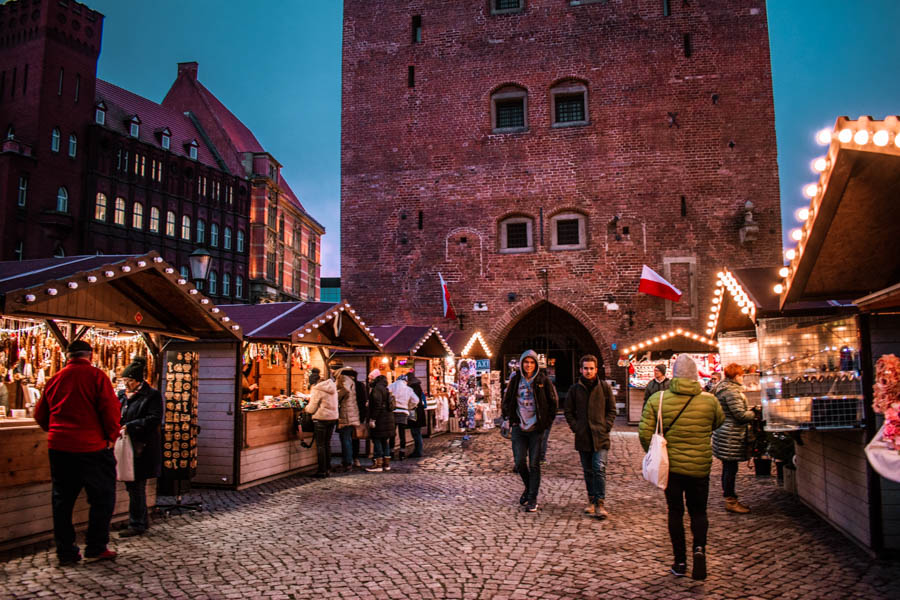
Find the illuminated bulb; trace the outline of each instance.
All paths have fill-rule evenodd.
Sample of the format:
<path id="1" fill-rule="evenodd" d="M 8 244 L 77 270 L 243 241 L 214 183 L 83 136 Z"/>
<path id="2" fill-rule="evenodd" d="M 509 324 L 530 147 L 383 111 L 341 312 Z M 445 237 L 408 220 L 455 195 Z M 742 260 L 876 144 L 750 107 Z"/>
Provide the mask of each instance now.
<path id="1" fill-rule="evenodd" d="M 158 256 L 153 258 L 154 262 L 159 263 L 163 262 L 163 259 L 160 257 Z"/>
<path id="2" fill-rule="evenodd" d="M 810 216 L 810 210 L 807 208 L 799 208 L 795 213 L 795 217 L 800 221 L 807 221 Z"/>
<path id="3" fill-rule="evenodd" d="M 643 347 L 644 349 L 645 344 L 642 342 L 641 341 L 638 345 L 638 347 L 642 349 Z"/>
<path id="4" fill-rule="evenodd" d="M 717 273 L 717 277 L 721 279 L 722 278 L 724 278 L 725 274 L 721 271 Z"/>
<path id="5" fill-rule="evenodd" d="M 900 135 L 895 135 L 894 142 L 896 147 L 900 148 Z"/>
<path id="6" fill-rule="evenodd" d="M 89 283 L 93 283 L 97 281 L 97 277 L 92 275 L 91 275 L 86 278 Z"/>
<path id="7" fill-rule="evenodd" d="M 183 278 L 179 278 L 176 282 L 180 285 L 185 285 L 187 282 L 187 280 Z"/>
<path id="8" fill-rule="evenodd" d="M 47 289 L 47 294 L 53 296 L 57 295 L 58 294 L 58 290 L 55 288 L 51 288 Z"/>
<path id="9" fill-rule="evenodd" d="M 853 132 L 849 129 L 845 128 L 838 134 L 838 138 L 841 143 L 849 143 L 853 137 Z"/>
<path id="10" fill-rule="evenodd" d="M 77 289 L 78 287 L 78 283 L 74 282 L 68 282 L 67 286 L 71 289 Z"/>
<path id="11" fill-rule="evenodd" d="M 719 280 L 715 282 L 717 287 L 722 287 L 724 286 L 724 282 L 722 280 Z"/>
<path id="12" fill-rule="evenodd" d="M 706 331 L 707 336 L 708 335 L 712 335 L 714 333 L 714 329 L 710 328 L 709 327 Z"/>
<path id="13" fill-rule="evenodd" d="M 876 146 L 883 147 L 887 145 L 889 139 L 889 135 L 888 131 L 884 130 L 880 130 L 873 135 L 873 141 Z"/>
<path id="14" fill-rule="evenodd" d="M 678 328 L 674 331 L 676 331 L 676 333 L 681 334 L 683 333 L 683 329 L 682 328 Z"/>
<path id="15" fill-rule="evenodd" d="M 711 327 L 710 328 L 715 326 L 715 322 L 713 320 L 709 320 L 707 324 L 707 327 Z"/>
<path id="16" fill-rule="evenodd" d="M 869 136 L 868 131 L 864 130 L 858 130 L 854 136 L 854 142 L 858 145 L 863 145 L 867 144 L 869 140 Z"/>
<path id="17" fill-rule="evenodd" d="M 168 267 L 164 269 L 165 273 L 170 274 L 174 273 L 174 269 L 170 267 Z"/>
<path id="18" fill-rule="evenodd" d="M 714 295 L 718 296 L 722 294 L 722 290 L 721 289 L 717 289 L 714 291 Z"/>
<path id="19" fill-rule="evenodd" d="M 674 331 L 670 331 L 668 334 L 670 337 L 675 335 L 675 331 L 673 330 Z"/>
<path id="20" fill-rule="evenodd" d="M 230 321 L 230 317 L 226 316 L 225 315 L 222 319 L 222 321 L 227 323 L 228 322 Z"/>
<path id="21" fill-rule="evenodd" d="M 717 297 L 713 298 L 713 303 L 714 305 L 718 305 L 721 301 L 721 299 L 720 297 Z"/>
<path id="22" fill-rule="evenodd" d="M 201 304 L 207 304 L 210 302 L 209 299 L 205 298 L 203 298 L 200 300 Z"/>
<path id="23" fill-rule="evenodd" d="M 142 260 L 137 262 L 137 265 L 142 268 L 147 266 L 147 262 Z"/>
<path id="24" fill-rule="evenodd" d="M 774 292 L 779 295 L 783 292 L 784 289 L 782 284 L 779 283 L 774 286 L 773 289 Z"/>
<path id="25" fill-rule="evenodd" d="M 194 295 L 198 294 L 198 290 L 196 289 L 190 289 L 189 292 L 189 294 Z"/>
<path id="26" fill-rule="evenodd" d="M 127 265 L 125 265 L 121 267 L 121 270 L 126 273 L 131 271 L 131 267 Z"/>
<path id="27" fill-rule="evenodd" d="M 236 324 L 234 325 L 232 325 L 231 328 L 232 330 L 236 331 L 240 329 L 240 326 Z"/>
<path id="28" fill-rule="evenodd" d="M 301 332 L 299 335 L 298 333 L 298 338 L 303 338 L 304 336 L 303 332 L 302 334 Z"/>
<path id="29" fill-rule="evenodd" d="M 825 171 L 828 164 L 827 159 L 823 157 L 819 157 L 812 162 L 812 169 L 814 172 L 821 173 Z"/>
<path id="30" fill-rule="evenodd" d="M 657 336 L 653 338 L 653 342 L 656 343 L 658 343 L 660 340 L 661 339 Z"/>
<path id="31" fill-rule="evenodd" d="M 810 183 L 804 187 L 804 194 L 811 199 L 817 195 L 818 191 L 818 185 L 814 183 Z"/>
<path id="32" fill-rule="evenodd" d="M 714 305 L 711 309 L 713 313 L 718 313 L 720 309 L 721 308 L 717 305 Z"/>
<path id="33" fill-rule="evenodd" d="M 790 269 L 787 267 L 782 267 L 779 271 L 779 276 L 783 278 L 784 278 L 788 277 L 790 273 Z"/>
<path id="34" fill-rule="evenodd" d="M 632 346 L 630 350 L 632 353 L 636 351 L 638 349 L 637 346 Z"/>
<path id="35" fill-rule="evenodd" d="M 220 309 L 217 307 L 212 307 L 211 310 L 211 312 L 215 314 L 220 312 Z"/>
<path id="36" fill-rule="evenodd" d="M 795 249 L 789 249 L 784 252 L 785 258 L 789 261 L 793 261 L 796 257 L 797 254 Z"/>
<path id="37" fill-rule="evenodd" d="M 705 337 L 701 336 L 699 340 L 705 343 L 709 340 Z"/>
<path id="38" fill-rule="evenodd" d="M 698 334 L 691 334 L 691 338 L 695 340 L 699 338 Z"/>
<path id="39" fill-rule="evenodd" d="M 741 313 L 747 315 L 745 314 L 749 314 L 749 307 L 745 306 L 741 309 Z"/>
<path id="40" fill-rule="evenodd" d="M 26 302 L 33 302 L 36 300 L 36 296 L 32 294 L 27 294 L 25 297 Z"/>
<path id="41" fill-rule="evenodd" d="M 832 135 L 832 131 L 826 128 L 821 130 L 816 134 L 815 138 L 818 144 L 825 146 L 830 144 Z"/>
<path id="42" fill-rule="evenodd" d="M 107 278 L 110 278 L 114 276 L 116 274 L 112 271 L 105 271 L 104 274 Z"/>
<path id="43" fill-rule="evenodd" d="M 797 228 L 796 228 L 791 231 L 790 235 L 791 239 L 798 242 L 802 240 L 803 236 L 803 233 L 801 229 Z"/>

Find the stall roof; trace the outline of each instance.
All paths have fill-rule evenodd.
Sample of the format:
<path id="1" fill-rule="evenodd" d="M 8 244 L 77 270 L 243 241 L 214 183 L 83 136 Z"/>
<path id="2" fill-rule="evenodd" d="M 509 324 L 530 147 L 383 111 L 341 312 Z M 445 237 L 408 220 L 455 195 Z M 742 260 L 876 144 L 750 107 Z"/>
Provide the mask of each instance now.
<path id="1" fill-rule="evenodd" d="M 154 251 L 144 255 L 87 256 L 0 262 L 0 314 L 9 317 L 67 321 L 78 324 L 162 334 L 171 337 L 191 340 L 206 339 L 241 339 L 240 326 L 233 323 L 207 298 L 200 293 L 170 265 Z"/>
<path id="2" fill-rule="evenodd" d="M 459 330 L 455 330 L 442 336 L 454 355 L 469 358 L 492 358 L 492 353 L 480 331 L 476 331 L 471 334 Z"/>
<path id="3" fill-rule="evenodd" d="M 328 347 L 343 350 L 363 350 L 382 351 L 379 341 L 358 317 L 355 310 L 346 302 L 333 303 L 313 302 L 282 302 L 251 305 L 237 304 L 220 306 L 228 316 L 244 328 L 244 340 L 256 342 L 289 343 Z"/>
<path id="4" fill-rule="evenodd" d="M 678 352 L 707 352 L 716 348 L 718 344 L 715 340 L 679 327 L 663 331 L 640 342 L 622 347 L 620 351 L 622 356 L 653 350 L 670 350 Z"/>
<path id="5" fill-rule="evenodd" d="M 900 282 L 900 215 L 897 211 L 897 198 L 900 193 L 900 117 L 890 116 L 879 122 L 863 116 L 854 121 L 844 117 L 838 118 L 832 134 L 832 139 L 818 183 L 811 185 L 815 194 L 810 203 L 809 217 L 803 226 L 780 300 L 782 306 L 801 300 L 850 299 L 873 295 Z M 900 295 L 892 294 L 899 301 Z"/>
<path id="6" fill-rule="evenodd" d="M 385 353 L 399 355 L 434 357 L 441 357 L 453 353 L 450 347 L 436 327 L 424 326 L 376 326 L 371 329 L 376 338 L 380 339 Z"/>

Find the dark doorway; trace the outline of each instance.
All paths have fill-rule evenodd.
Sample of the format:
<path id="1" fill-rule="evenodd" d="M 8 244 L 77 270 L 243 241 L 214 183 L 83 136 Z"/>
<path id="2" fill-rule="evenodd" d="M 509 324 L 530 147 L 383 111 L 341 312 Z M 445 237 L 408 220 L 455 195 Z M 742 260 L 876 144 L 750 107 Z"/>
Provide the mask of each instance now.
<path id="1" fill-rule="evenodd" d="M 601 376 L 603 376 L 602 356 L 599 347 L 587 329 L 571 314 L 549 302 L 541 302 L 520 318 L 510 331 L 501 344 L 499 356 L 503 363 L 500 367 L 505 382 L 509 376 L 509 363 L 511 359 L 518 359 L 522 352 L 531 349 L 545 356 L 548 374 L 554 382 L 562 402 L 570 386 L 575 382 L 578 375 L 578 361 L 583 354 L 593 354 L 598 357 Z"/>

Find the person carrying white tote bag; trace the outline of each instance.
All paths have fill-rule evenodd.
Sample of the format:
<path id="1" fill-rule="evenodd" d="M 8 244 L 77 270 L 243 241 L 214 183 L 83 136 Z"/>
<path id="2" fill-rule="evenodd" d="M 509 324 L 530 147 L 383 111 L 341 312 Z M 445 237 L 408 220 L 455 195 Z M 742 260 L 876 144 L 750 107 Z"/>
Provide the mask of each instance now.
<path id="1" fill-rule="evenodd" d="M 127 431 L 127 428 L 123 427 L 119 436 L 114 445 L 114 453 L 116 460 L 117 481 L 130 482 L 135 480 L 133 445 Z"/>
<path id="2" fill-rule="evenodd" d="M 668 476 L 669 464 L 667 448 L 667 441 L 663 434 L 662 415 L 663 397 L 665 392 L 661 390 L 656 422 L 656 428 L 651 438 L 649 448 L 643 460 L 642 469 L 643 478 L 660 489 L 665 490 L 668 482 Z"/>

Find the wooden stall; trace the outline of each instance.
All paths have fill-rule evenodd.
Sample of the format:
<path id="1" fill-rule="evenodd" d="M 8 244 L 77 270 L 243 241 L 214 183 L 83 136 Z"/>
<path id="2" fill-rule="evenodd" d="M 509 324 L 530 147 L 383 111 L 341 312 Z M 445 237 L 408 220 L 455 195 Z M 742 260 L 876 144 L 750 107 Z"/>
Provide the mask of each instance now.
<path id="1" fill-rule="evenodd" d="M 858 350 L 858 355 L 847 354 L 847 360 L 857 360 L 861 381 L 855 388 L 861 396 L 861 429 L 846 431 L 809 431 L 802 434 L 804 445 L 797 447 L 798 495 L 823 518 L 860 545 L 876 555 L 900 554 L 900 483 L 879 475 L 868 462 L 863 449 L 877 433 L 885 417 L 872 409 L 875 363 L 884 354 L 900 354 L 900 214 L 896 209 L 897 191 L 900 187 L 900 118 L 893 116 L 877 122 L 865 116 L 855 121 L 842 117 L 837 120 L 822 171 L 804 221 L 797 234 L 798 246 L 788 252 L 788 264 L 782 277 L 774 282 L 782 308 L 796 302 L 852 299 L 860 314 L 840 325 L 854 338 L 845 345 Z M 899 454 L 892 449 L 887 454 L 900 462 Z M 889 449 L 881 442 L 876 442 L 884 452 Z"/>
<path id="2" fill-rule="evenodd" d="M 382 349 L 369 329 L 359 320 L 354 309 L 347 303 L 287 302 L 252 305 L 226 305 L 220 307 L 230 320 L 241 325 L 244 331 L 243 344 L 206 344 L 198 347 L 201 363 L 209 365 L 206 373 L 201 369 L 201 392 L 204 385 L 216 395 L 207 394 L 200 408 L 200 422 L 209 434 L 200 439 L 200 455 L 206 458 L 207 470 L 198 473 L 197 481 L 210 485 L 243 488 L 310 468 L 316 465 L 315 447 L 305 448 L 301 442 L 311 442 L 311 434 L 296 432 L 295 424 L 298 412 L 309 398 L 309 371 L 318 367 L 323 378 L 329 376 L 328 363 L 335 350 L 377 352 Z"/>
<path id="3" fill-rule="evenodd" d="M 0 263 L 0 314 L 4 335 L 15 335 L 20 342 L 26 333 L 33 338 L 39 328 L 49 334 L 38 351 L 35 343 L 28 344 L 23 361 L 33 361 L 31 373 L 48 378 L 61 366 L 66 347 L 76 339 L 88 339 L 96 348 L 105 339 L 107 352 L 95 352 L 95 364 L 115 376 L 116 369 L 131 361 L 128 353 L 138 341 L 154 368 L 149 377 L 154 384 L 163 380 L 164 354 L 172 340 L 240 340 L 240 327 L 227 322 L 210 301 L 191 286 L 154 252 L 141 256 L 85 256 Z M 16 409 L 16 418 L 0 418 L 0 550 L 52 536 L 51 488 L 46 435 L 28 415 L 29 407 Z M 125 518 L 129 499 L 119 483 L 115 519 Z M 83 498 L 77 503 L 74 518 L 77 526 L 87 522 L 87 505 Z M 156 485 L 148 487 L 148 506 L 155 503 Z M 115 348 L 119 339 L 123 347 Z"/>

